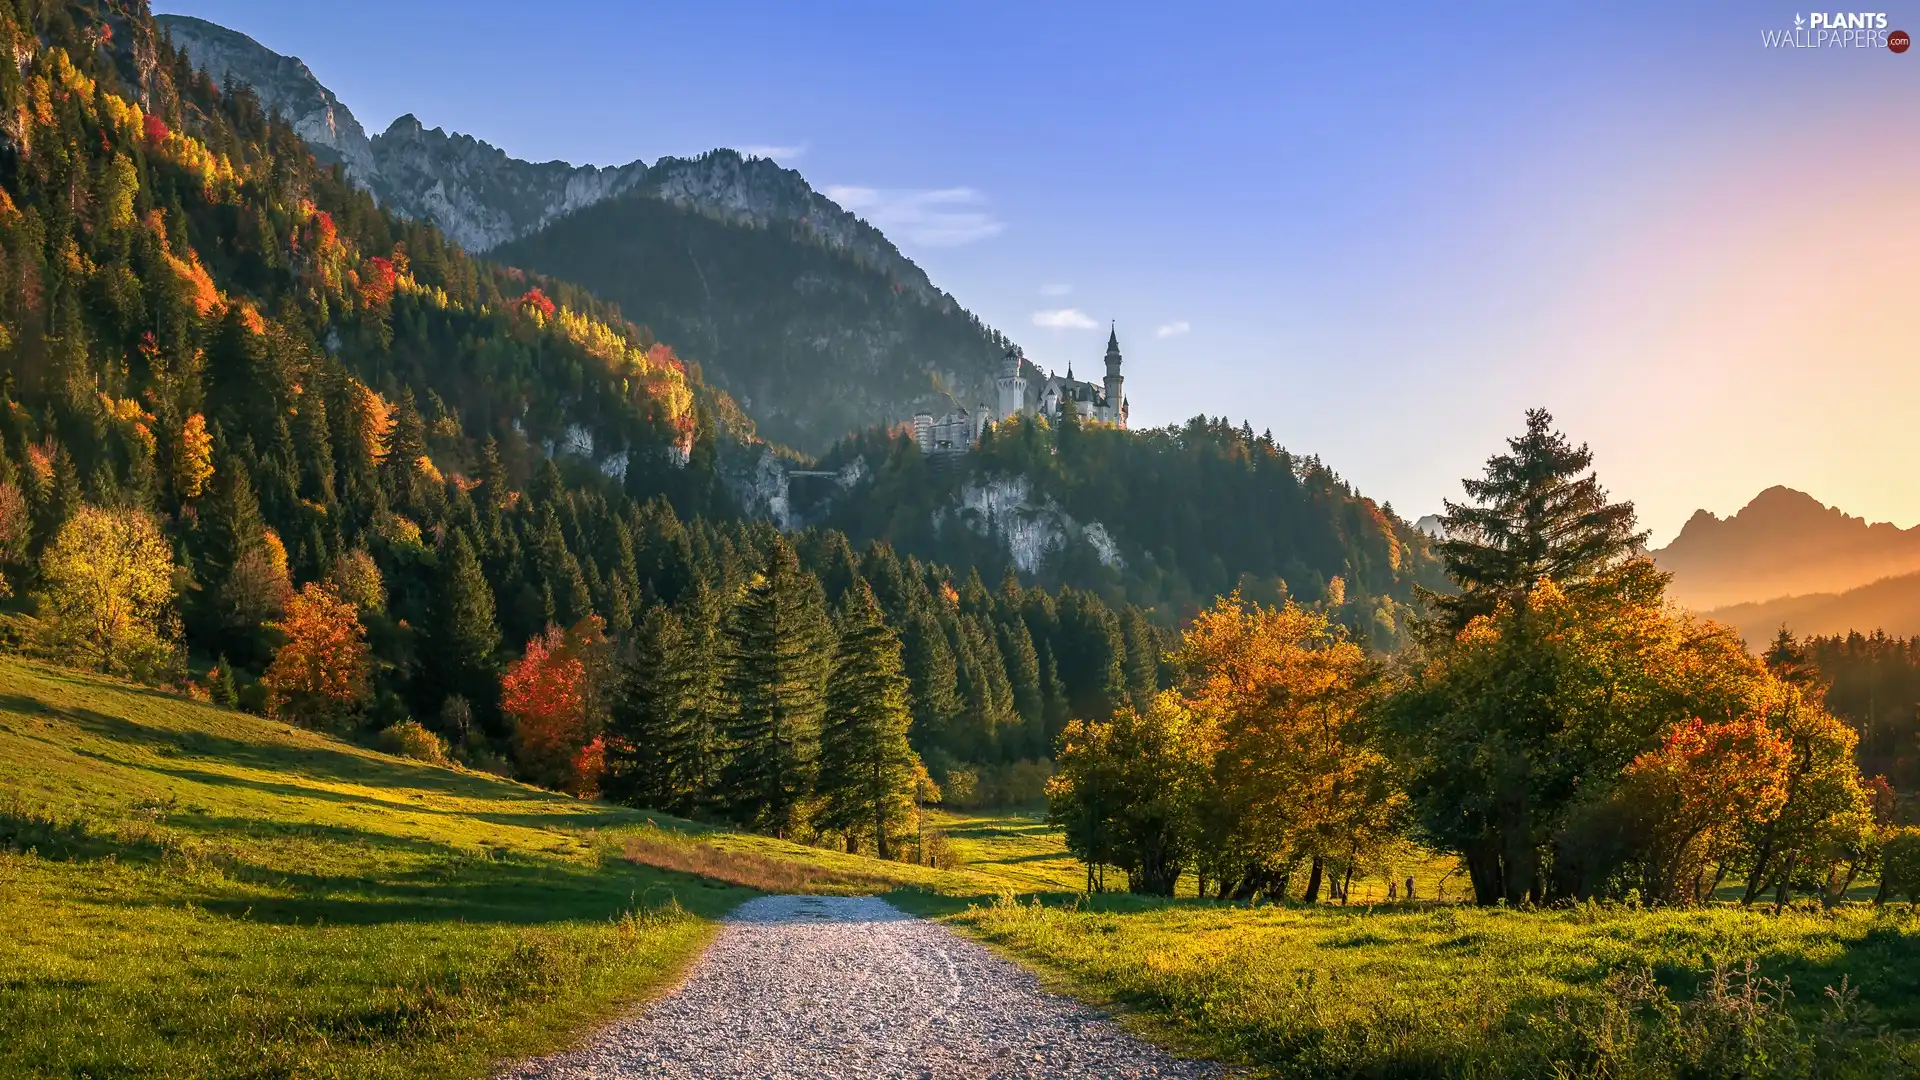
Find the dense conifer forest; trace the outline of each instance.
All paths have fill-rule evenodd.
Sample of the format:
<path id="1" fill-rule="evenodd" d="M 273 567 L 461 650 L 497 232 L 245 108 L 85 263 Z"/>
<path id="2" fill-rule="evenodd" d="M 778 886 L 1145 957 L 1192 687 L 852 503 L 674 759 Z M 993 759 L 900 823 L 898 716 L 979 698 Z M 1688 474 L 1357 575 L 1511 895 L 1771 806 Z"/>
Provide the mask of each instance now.
<path id="1" fill-rule="evenodd" d="M 217 700 L 335 730 L 383 732 L 389 742 L 582 792 L 596 789 L 786 832 L 801 827 L 819 776 L 848 775 L 850 746 L 883 758 L 892 781 L 866 813 L 826 802 L 850 839 L 902 798 L 1036 799 L 1052 743 L 1070 715 L 1104 715 L 1157 689 L 1165 623 L 1090 590 L 1037 588 L 899 555 L 883 541 L 855 547 L 833 528 L 786 535 L 739 517 L 717 475 L 720 442 L 740 434 L 737 410 L 646 331 L 573 285 L 466 256 L 430 228 L 391 217 L 314 158 L 243 86 L 215 86 L 172 51 L 141 10 L 46 2 L 0 6 L 0 29 L 23 64 L 0 67 L 6 141 L 0 163 L 0 322 L 6 377 L 0 415 L 0 561 L 10 592 L 5 630 L 13 647 L 201 692 Z M 888 687 L 881 712 L 849 706 L 848 679 Z"/>

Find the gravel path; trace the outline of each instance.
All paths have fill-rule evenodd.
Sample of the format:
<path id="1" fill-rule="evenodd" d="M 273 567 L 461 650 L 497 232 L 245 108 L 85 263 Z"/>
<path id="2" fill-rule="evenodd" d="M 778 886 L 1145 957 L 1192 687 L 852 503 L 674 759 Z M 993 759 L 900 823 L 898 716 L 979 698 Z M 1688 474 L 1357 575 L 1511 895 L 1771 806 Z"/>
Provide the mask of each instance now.
<path id="1" fill-rule="evenodd" d="M 1034 975 L 936 924 L 908 916 L 879 898 L 773 896 L 742 904 L 676 993 L 597 1034 L 581 1049 L 524 1063 L 502 1074 L 502 1080 L 620 1080 L 690 1078 L 773 1080 L 973 1080 L 1135 1078 L 1182 1080 L 1221 1077 L 1218 1066 L 1182 1061 L 1135 1039 L 1082 1005 L 1042 992 Z"/>

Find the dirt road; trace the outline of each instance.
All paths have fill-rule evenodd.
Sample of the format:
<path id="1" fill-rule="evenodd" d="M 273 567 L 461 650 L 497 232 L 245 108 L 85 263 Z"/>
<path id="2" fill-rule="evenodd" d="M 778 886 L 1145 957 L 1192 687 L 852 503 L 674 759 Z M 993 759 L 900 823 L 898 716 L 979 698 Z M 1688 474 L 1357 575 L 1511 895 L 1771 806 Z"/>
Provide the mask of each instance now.
<path id="1" fill-rule="evenodd" d="M 576 1051 L 523 1063 L 502 1075 L 504 1080 L 674 1080 L 684 1078 L 775 1080 L 857 1080 L 905 1078 L 972 1080 L 1218 1077 L 1218 1067 L 1180 1060 L 1135 1039 L 1082 1005 L 1042 992 L 1034 975 L 933 923 L 912 917 L 877 898 L 775 896 L 743 904 L 676 992 L 596 1035 Z"/>

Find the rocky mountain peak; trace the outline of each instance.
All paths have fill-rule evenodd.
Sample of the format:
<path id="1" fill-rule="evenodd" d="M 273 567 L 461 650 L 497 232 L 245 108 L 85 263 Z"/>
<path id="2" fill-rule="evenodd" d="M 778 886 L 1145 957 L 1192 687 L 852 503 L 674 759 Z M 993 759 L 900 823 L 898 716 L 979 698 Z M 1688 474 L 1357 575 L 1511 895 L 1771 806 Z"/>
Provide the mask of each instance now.
<path id="1" fill-rule="evenodd" d="M 410 113 L 397 118 L 386 131 L 372 140 L 372 151 L 379 165 L 377 193 L 394 212 L 431 221 L 468 250 L 485 251 L 537 230 L 556 219 L 641 186 L 648 168 L 638 161 L 619 167 L 574 166 L 561 160 L 535 164 L 512 158 L 503 150 L 471 136 L 428 127 Z"/>
<path id="2" fill-rule="evenodd" d="M 377 188 L 378 166 L 367 134 L 352 113 L 298 58 L 276 53 L 246 35 L 194 17 L 162 14 L 154 16 L 156 23 L 195 64 L 221 84 L 230 80 L 251 86 L 266 109 L 282 114 L 322 160 L 344 164 L 350 177 L 363 185 Z"/>
<path id="3" fill-rule="evenodd" d="M 1736 513 L 1723 518 L 1703 509 L 1696 512 L 1667 547 L 1653 553 L 1656 562 L 1674 574 L 1673 595 L 1692 606 L 1710 608 L 1793 595 L 1841 592 L 1884 578 L 1920 569 L 1920 528 L 1903 530 L 1890 523 L 1869 523 L 1793 488 L 1774 486 L 1763 491 Z"/>
<path id="4" fill-rule="evenodd" d="M 156 18 L 192 60 L 222 82 L 228 79 L 252 85 L 264 105 L 285 115 L 323 159 L 346 162 L 349 176 L 396 213 L 430 221 L 468 250 L 481 253 L 538 231 L 554 221 L 611 198 L 637 191 L 727 222 L 764 228 L 777 222 L 791 224 L 824 246 L 855 258 L 922 302 L 948 307 L 952 304 L 880 231 L 813 189 L 799 173 L 769 160 L 722 148 L 690 158 L 663 157 L 651 167 L 639 160 L 616 166 L 573 165 L 565 161 L 527 162 L 473 136 L 428 126 L 411 112 L 395 119 L 382 134 L 369 139 L 357 120 L 299 59 L 273 52 L 250 37 L 200 19 L 169 15 Z"/>
<path id="5" fill-rule="evenodd" d="M 647 189 L 651 195 L 737 223 L 764 227 L 776 221 L 796 223 L 821 243 L 859 259 L 923 301 L 944 300 L 920 268 L 905 257 L 884 234 L 811 187 L 800 173 L 766 158 L 748 157 L 730 149 L 718 149 L 693 158 L 662 157 L 653 165 Z"/>

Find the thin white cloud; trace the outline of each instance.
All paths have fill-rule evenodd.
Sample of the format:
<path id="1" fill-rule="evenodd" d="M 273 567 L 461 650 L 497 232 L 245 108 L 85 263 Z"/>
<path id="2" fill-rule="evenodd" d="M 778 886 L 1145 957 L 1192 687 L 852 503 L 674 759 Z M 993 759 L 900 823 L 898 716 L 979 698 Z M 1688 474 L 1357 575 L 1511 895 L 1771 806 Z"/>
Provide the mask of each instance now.
<path id="1" fill-rule="evenodd" d="M 823 191 L 827 197 L 890 235 L 928 246 L 960 246 L 998 235 L 1006 227 L 988 210 L 985 197 L 979 191 L 964 187 L 936 189 L 882 189 L 854 186 L 830 186 Z"/>
<path id="2" fill-rule="evenodd" d="M 1039 288 L 1040 295 L 1048 297 L 1058 297 L 1070 294 L 1073 290 L 1071 284 L 1060 283 L 1046 283 Z"/>
<path id="3" fill-rule="evenodd" d="M 806 144 L 784 146 L 778 145 L 751 144 L 739 147 L 739 151 L 743 156 L 765 158 L 785 162 L 797 161 L 804 156 L 808 148 Z"/>
<path id="4" fill-rule="evenodd" d="M 1075 307 L 1033 312 L 1032 321 L 1035 326 L 1052 329 L 1061 329 L 1084 330 L 1097 329 L 1097 321 Z"/>
<path id="5" fill-rule="evenodd" d="M 1187 320 L 1178 320 L 1159 326 L 1156 331 L 1156 337 L 1163 339 L 1184 335 L 1190 332 L 1191 326 Z"/>

